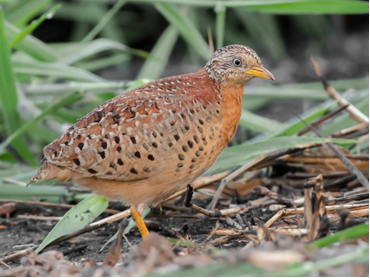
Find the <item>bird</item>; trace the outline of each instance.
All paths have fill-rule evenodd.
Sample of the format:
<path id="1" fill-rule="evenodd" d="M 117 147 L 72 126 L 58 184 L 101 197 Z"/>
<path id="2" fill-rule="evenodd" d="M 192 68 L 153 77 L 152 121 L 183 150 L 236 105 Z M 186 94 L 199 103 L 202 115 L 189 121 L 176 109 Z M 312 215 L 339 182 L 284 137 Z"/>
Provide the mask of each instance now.
<path id="1" fill-rule="evenodd" d="M 198 72 L 162 78 L 117 96 L 100 105 L 71 126 L 58 138 L 43 149 L 44 157 L 41 167 L 29 183 L 54 179 L 61 182 L 69 181 L 91 189 L 96 193 L 109 199 L 121 201 L 130 207 L 131 214 L 143 238 L 150 235 L 141 215 L 145 208 L 155 206 L 176 192 L 184 188 L 212 166 L 221 152 L 235 134 L 242 111 L 242 99 L 245 84 L 254 77 L 275 80 L 271 72 L 263 67 L 261 60 L 254 50 L 242 45 L 229 45 L 216 50 L 208 62 Z"/>

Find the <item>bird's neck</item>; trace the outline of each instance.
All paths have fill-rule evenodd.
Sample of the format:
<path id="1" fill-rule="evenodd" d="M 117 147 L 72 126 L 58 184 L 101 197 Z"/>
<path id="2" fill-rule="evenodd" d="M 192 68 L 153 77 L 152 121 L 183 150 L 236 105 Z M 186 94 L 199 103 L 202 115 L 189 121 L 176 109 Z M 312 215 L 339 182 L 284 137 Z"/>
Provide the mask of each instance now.
<path id="1" fill-rule="evenodd" d="M 241 116 L 242 110 L 242 99 L 244 88 L 244 84 L 240 84 L 220 83 L 221 102 L 223 119 L 222 122 L 222 131 L 224 134 L 224 138 L 227 138 L 227 142 L 231 140 L 235 133 Z"/>

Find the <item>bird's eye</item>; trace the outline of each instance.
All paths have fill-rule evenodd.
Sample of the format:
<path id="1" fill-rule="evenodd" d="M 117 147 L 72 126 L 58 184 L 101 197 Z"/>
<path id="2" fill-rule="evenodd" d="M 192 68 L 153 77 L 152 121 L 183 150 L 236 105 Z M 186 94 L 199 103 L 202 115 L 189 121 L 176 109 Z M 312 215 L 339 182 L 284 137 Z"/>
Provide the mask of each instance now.
<path id="1" fill-rule="evenodd" d="M 240 59 L 237 58 L 233 60 L 233 65 L 237 67 L 240 67 L 242 63 Z"/>

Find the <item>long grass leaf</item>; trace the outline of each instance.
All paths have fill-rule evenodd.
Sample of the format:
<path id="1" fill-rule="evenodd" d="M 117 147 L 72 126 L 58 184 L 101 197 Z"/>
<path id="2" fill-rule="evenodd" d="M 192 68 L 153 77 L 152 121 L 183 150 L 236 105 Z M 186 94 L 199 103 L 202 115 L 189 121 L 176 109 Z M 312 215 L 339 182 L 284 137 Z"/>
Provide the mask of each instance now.
<path id="1" fill-rule="evenodd" d="M 10 43 L 10 48 L 12 48 L 17 44 L 25 37 L 29 34 L 33 32 L 39 25 L 47 19 L 52 18 L 57 9 L 61 8 L 61 4 L 55 6 L 36 20 L 32 21 L 26 28 L 16 35 Z"/>
<path id="2" fill-rule="evenodd" d="M 26 1 L 14 1 L 7 6 L 5 13 L 7 20 L 16 26 L 16 27 L 21 28 L 25 26 L 29 21 L 35 17 L 45 8 L 53 1 L 51 0 L 30 0 Z"/>
<path id="3" fill-rule="evenodd" d="M 29 62 L 23 61 L 13 60 L 14 69 L 15 73 L 19 73 L 33 77 L 36 75 L 63 78 L 67 79 L 84 81 L 99 82 L 105 80 L 94 74 L 76 67 L 65 65 L 58 63 L 47 63 L 35 61 Z"/>
<path id="4" fill-rule="evenodd" d="M 248 128 L 255 131 L 262 132 L 270 134 L 275 134 L 279 132 L 284 129 L 285 129 L 286 125 L 271 119 L 266 118 L 253 113 L 247 110 L 243 109 L 239 124 Z"/>
<path id="5" fill-rule="evenodd" d="M 170 55 L 173 49 L 178 37 L 178 33 L 176 27 L 170 25 L 162 34 L 156 43 L 151 52 L 151 56 L 158 58 L 158 60 L 151 59 L 146 61 L 138 74 L 137 79 L 141 79 L 145 78 L 150 79 L 158 79 L 162 74 L 167 62 Z"/>
<path id="6" fill-rule="evenodd" d="M 211 57 L 211 53 L 209 48 L 206 42 L 187 15 L 181 12 L 181 11 L 177 6 L 163 3 L 155 4 L 155 6 L 157 9 L 167 20 L 169 22 L 176 27 L 178 31 L 186 42 L 188 42 L 194 49 L 203 59 L 207 60 Z"/>
<path id="7" fill-rule="evenodd" d="M 217 16 L 216 17 L 216 45 L 217 49 L 221 48 L 223 46 L 224 36 L 225 25 L 226 15 L 226 8 L 221 4 L 217 4 L 215 10 Z"/>
<path id="8" fill-rule="evenodd" d="M 42 61 L 48 62 L 52 62 L 57 60 L 57 56 L 54 52 L 49 46 L 38 39 L 31 35 L 28 35 L 14 47 L 17 49 L 26 53 L 37 60 Z M 6 37 L 9 42 L 15 37 L 22 32 L 16 27 L 9 22 L 5 22 L 6 32 Z"/>
<path id="9" fill-rule="evenodd" d="M 8 135 L 13 133 L 19 128 L 21 124 L 20 119 L 17 108 L 18 100 L 13 69 L 10 58 L 10 51 L 7 44 L 7 39 L 6 39 L 4 22 L 5 22 L 4 14 L 2 9 L 0 6 L 0 92 L 1 108 L 4 118 L 6 128 L 6 132 Z M 24 138 L 17 138 L 17 140 L 14 140 L 12 144 L 20 155 L 30 163 L 36 166 L 38 163 L 28 149 L 25 143 Z"/>
<path id="10" fill-rule="evenodd" d="M 6 147 L 17 138 L 23 134 L 31 128 L 35 124 L 40 120 L 46 116 L 52 113 L 65 106 L 75 102 L 81 99 L 82 99 L 82 94 L 79 92 L 74 92 L 53 105 L 51 105 L 33 120 L 29 121 L 19 128 L 12 134 L 3 142 L 0 145 L 0 153 L 3 152 Z"/>
<path id="11" fill-rule="evenodd" d="M 162 3 L 178 4 L 191 6 L 206 7 L 214 7 L 219 3 L 223 4 L 225 7 L 236 8 L 245 8 L 251 10 L 268 13 L 283 14 L 365 14 L 369 12 L 369 3 L 364 1 L 338 0 L 324 0 L 318 1 L 296 0 L 298 1 L 290 0 L 274 0 L 270 1 L 252 0 L 248 1 L 242 0 L 205 0 L 201 1 L 197 0 L 137 0 L 134 2 L 139 2 L 155 4 Z"/>
<path id="12" fill-rule="evenodd" d="M 333 244 L 337 242 L 342 242 L 346 240 L 355 238 L 367 235 L 369 235 L 369 223 L 364 223 L 366 224 L 357 225 L 346 229 L 329 236 L 314 241 L 306 246 L 307 250 L 308 249 L 322 248 Z"/>
<path id="13" fill-rule="evenodd" d="M 92 196 L 82 201 L 68 211 L 63 217 L 55 226 L 41 244 L 36 250 L 37 253 L 43 250 L 48 244 L 61 237 L 84 227 L 93 221 L 97 217 L 106 209 L 108 205 L 108 201 L 104 197 L 98 196 Z"/>
<path id="14" fill-rule="evenodd" d="M 95 27 L 80 41 L 84 42 L 88 42 L 92 40 L 106 25 L 111 18 L 121 9 L 126 2 L 122 0 L 118 0 L 112 8 L 103 16 Z"/>
<path id="15" fill-rule="evenodd" d="M 287 148 L 292 148 L 299 145 L 312 144 L 321 144 L 327 142 L 331 142 L 341 144 L 345 144 L 357 142 L 355 140 L 343 139 L 340 140 L 336 139 L 332 139 L 312 137 L 297 137 L 287 136 L 289 137 L 270 138 L 266 140 L 259 142 L 249 142 L 240 145 L 234 146 L 224 149 L 218 158 L 216 162 L 207 173 L 214 172 L 219 172 L 231 169 L 234 169 L 241 166 L 249 160 L 261 155 Z"/>

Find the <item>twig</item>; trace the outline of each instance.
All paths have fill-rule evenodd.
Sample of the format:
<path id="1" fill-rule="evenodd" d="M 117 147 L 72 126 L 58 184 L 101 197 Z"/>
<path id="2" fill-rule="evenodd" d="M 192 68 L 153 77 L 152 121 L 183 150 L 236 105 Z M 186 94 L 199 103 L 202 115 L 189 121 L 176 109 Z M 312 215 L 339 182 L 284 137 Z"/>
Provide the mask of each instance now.
<path id="1" fill-rule="evenodd" d="M 2 180 L 7 183 L 13 184 L 26 187 L 27 183 L 20 181 L 10 178 L 3 178 Z"/>
<path id="2" fill-rule="evenodd" d="M 190 208 L 193 210 L 209 217 L 217 217 L 224 216 L 237 213 L 246 208 L 245 206 L 239 206 L 222 210 L 208 210 L 200 207 L 192 203 L 191 200 L 193 192 L 191 185 L 188 185 L 185 199 L 184 204 L 185 206 Z"/>
<path id="3" fill-rule="evenodd" d="M 209 26 L 207 29 L 208 37 L 208 41 L 211 52 L 213 54 L 215 50 L 212 36 L 211 28 Z"/>
<path id="4" fill-rule="evenodd" d="M 10 262 L 15 262 L 17 261 L 26 255 L 27 255 L 28 251 L 31 251 L 37 248 L 39 246 L 34 246 L 36 247 L 29 248 L 19 251 L 18 252 L 5 257 L 1 259 L 0 258 L 0 263 L 2 264 Z"/>
<path id="5" fill-rule="evenodd" d="M 246 171 L 256 170 L 256 169 L 264 167 L 269 165 L 269 162 L 271 165 L 271 161 L 285 155 L 294 153 L 301 150 L 306 148 L 287 148 L 289 149 L 284 149 L 273 153 L 269 155 L 262 155 L 245 164 L 245 165 L 236 170 L 227 176 L 223 179 L 222 180 L 220 185 L 209 206 L 208 207 L 209 210 L 214 210 L 217 203 L 227 183 L 242 173 Z"/>
<path id="6" fill-rule="evenodd" d="M 215 226 L 204 241 L 200 244 L 203 245 L 205 245 L 207 241 L 209 241 L 213 236 L 216 232 L 219 227 L 219 221 L 217 221 Z"/>
<path id="7" fill-rule="evenodd" d="M 330 142 L 326 142 L 328 143 L 325 143 L 333 152 L 337 154 L 337 155 L 342 161 L 345 166 L 353 173 L 357 176 L 357 178 L 361 184 L 364 188 L 369 188 L 369 182 L 359 169 L 349 160 L 346 156 L 337 146 Z M 292 111 L 300 120 L 308 126 L 309 126 L 312 131 L 319 137 L 323 137 L 319 130 L 311 125 L 302 118 L 297 114 Z"/>
<path id="8" fill-rule="evenodd" d="M 341 112 L 349 106 L 350 105 L 346 105 L 341 107 L 340 107 L 334 111 L 326 115 L 325 115 L 319 119 L 317 119 L 310 124 L 315 127 L 316 127 L 327 120 L 335 116 Z M 301 136 L 310 131 L 309 127 L 305 126 L 301 131 L 297 133 L 297 136 Z"/>
<path id="9" fill-rule="evenodd" d="M 369 123 L 364 122 L 356 125 L 355 126 L 344 129 L 338 132 L 336 132 L 330 135 L 330 137 L 335 138 L 340 138 L 344 136 L 354 132 L 359 131 L 362 129 L 369 129 Z"/>
<path id="10" fill-rule="evenodd" d="M 258 194 L 258 195 L 262 195 L 267 196 L 272 199 L 276 201 L 277 203 L 289 206 L 290 207 L 294 206 L 293 205 L 293 201 L 276 193 L 271 191 L 265 187 L 259 186 L 257 186 L 253 188 L 254 192 Z"/>
<path id="11" fill-rule="evenodd" d="M 25 219 L 31 219 L 43 221 L 58 221 L 62 219 L 62 217 L 49 216 L 45 216 L 29 215 L 17 215 L 16 218 Z"/>
<path id="12" fill-rule="evenodd" d="M 350 117 L 359 123 L 365 122 L 369 123 L 369 118 L 365 115 L 359 110 L 345 99 L 341 97 L 337 91 L 331 86 L 325 77 L 322 73 L 317 63 L 313 57 L 311 55 L 311 60 L 315 70 L 316 74 L 320 77 L 324 87 L 326 91 L 329 95 L 332 98 L 338 101 L 338 105 L 343 106 L 347 105 L 349 106 L 345 109 L 350 115 Z"/>
<path id="13" fill-rule="evenodd" d="M 34 205 L 40 205 L 46 207 L 53 207 L 69 209 L 73 207 L 74 207 L 74 205 L 62 204 L 52 203 L 37 201 L 30 201 L 14 200 L 4 199 L 0 199 L 0 203 L 6 203 L 10 202 L 15 203 L 20 203 Z M 120 213 L 120 211 L 119 210 L 111 209 L 105 209 L 104 211 L 105 213 L 114 214 Z"/>
<path id="14" fill-rule="evenodd" d="M 276 221 L 281 217 L 286 214 L 286 210 L 284 209 L 283 209 L 278 212 L 264 224 L 264 227 L 268 228 Z"/>

